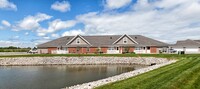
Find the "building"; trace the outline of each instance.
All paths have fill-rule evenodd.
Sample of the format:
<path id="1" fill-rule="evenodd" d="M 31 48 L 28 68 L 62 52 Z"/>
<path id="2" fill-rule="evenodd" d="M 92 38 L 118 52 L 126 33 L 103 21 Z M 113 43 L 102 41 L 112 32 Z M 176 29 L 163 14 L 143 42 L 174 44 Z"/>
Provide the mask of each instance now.
<path id="1" fill-rule="evenodd" d="M 151 54 L 155 54 L 161 52 L 167 52 L 167 50 L 168 44 L 143 36 L 139 35 L 128 35 L 124 34 L 126 35 L 110 35 L 92 36 L 83 36 L 79 35 L 75 36 L 67 36 L 56 39 L 49 42 L 44 43 L 37 46 L 38 47 L 38 51 L 39 53 L 58 54 L 78 53 L 83 54 L 92 53 L 96 53 L 115 54 L 120 54 L 128 52 L 143 53 Z"/>
<path id="2" fill-rule="evenodd" d="M 170 49 L 176 50 L 176 52 L 183 51 L 187 54 L 189 54 L 200 53 L 200 40 L 194 40 L 186 39 L 188 40 L 177 41 L 176 44 L 169 46 Z"/>

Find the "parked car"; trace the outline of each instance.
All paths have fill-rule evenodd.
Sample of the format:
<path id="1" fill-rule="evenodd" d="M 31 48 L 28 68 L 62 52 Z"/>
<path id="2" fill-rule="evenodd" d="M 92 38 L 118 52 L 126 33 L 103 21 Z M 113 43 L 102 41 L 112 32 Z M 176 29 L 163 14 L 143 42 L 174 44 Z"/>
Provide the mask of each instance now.
<path id="1" fill-rule="evenodd" d="M 178 50 L 170 49 L 169 48 L 169 52 L 172 53 L 176 53 L 177 51 Z"/>
<path id="2" fill-rule="evenodd" d="M 27 52 L 28 53 L 34 54 L 39 52 L 38 51 L 37 49 L 36 49 L 32 49 Z"/>

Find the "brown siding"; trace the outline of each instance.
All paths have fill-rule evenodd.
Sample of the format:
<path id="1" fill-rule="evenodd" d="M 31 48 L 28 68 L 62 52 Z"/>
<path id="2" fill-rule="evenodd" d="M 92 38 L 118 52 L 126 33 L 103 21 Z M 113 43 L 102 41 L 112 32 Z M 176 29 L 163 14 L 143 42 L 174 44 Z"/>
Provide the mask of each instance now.
<path id="1" fill-rule="evenodd" d="M 101 50 L 103 53 L 107 53 L 107 49 L 109 48 L 105 47 L 103 48 L 101 48 Z"/>
<path id="2" fill-rule="evenodd" d="M 95 53 L 97 48 L 93 47 L 91 48 L 90 49 L 90 53 Z"/>
<path id="3" fill-rule="evenodd" d="M 76 48 L 74 47 L 70 47 L 72 48 L 68 48 L 69 53 L 76 53 Z"/>
<path id="4" fill-rule="evenodd" d="M 86 48 L 81 48 L 81 53 L 83 54 L 87 53 L 87 52 Z"/>
<path id="5" fill-rule="evenodd" d="M 48 48 L 48 53 L 51 54 L 52 50 L 57 50 L 57 48 L 55 47 L 50 47 L 52 48 Z"/>
<path id="6" fill-rule="evenodd" d="M 153 53 L 157 53 L 157 47 L 153 46 L 150 47 L 150 52 Z"/>
<path id="7" fill-rule="evenodd" d="M 134 52 L 134 48 L 132 46 L 129 51 L 130 52 Z"/>

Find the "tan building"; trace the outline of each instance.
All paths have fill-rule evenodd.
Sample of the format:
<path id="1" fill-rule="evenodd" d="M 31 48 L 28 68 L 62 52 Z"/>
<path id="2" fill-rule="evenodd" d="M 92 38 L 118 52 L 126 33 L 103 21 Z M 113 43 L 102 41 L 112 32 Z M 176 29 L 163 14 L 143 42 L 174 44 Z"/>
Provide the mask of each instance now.
<path id="1" fill-rule="evenodd" d="M 94 53 L 117 54 L 120 54 L 130 52 L 145 54 L 155 54 L 161 52 L 166 52 L 165 50 L 168 46 L 168 44 L 143 36 L 139 35 L 128 35 L 124 34 L 126 35 L 110 35 L 92 36 L 83 36 L 79 35 L 75 36 L 67 36 L 56 39 L 49 42 L 44 43 L 37 46 L 38 48 L 38 53 L 59 54 L 79 53 L 81 54 Z"/>
<path id="2" fill-rule="evenodd" d="M 184 53 L 189 54 L 196 54 L 194 53 L 199 54 L 200 52 L 200 40 L 194 40 L 189 39 L 185 40 L 181 40 L 176 42 L 177 43 L 170 46 L 169 47 L 170 49 L 175 50 L 175 54 L 176 53 L 180 51 L 184 51 Z"/>

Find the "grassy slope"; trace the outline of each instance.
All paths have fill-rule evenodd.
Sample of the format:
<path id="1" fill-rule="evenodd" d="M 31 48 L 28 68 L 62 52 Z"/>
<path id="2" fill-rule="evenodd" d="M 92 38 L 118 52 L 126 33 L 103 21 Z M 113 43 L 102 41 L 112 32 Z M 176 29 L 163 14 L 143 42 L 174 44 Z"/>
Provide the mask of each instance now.
<path id="1" fill-rule="evenodd" d="M 113 83 L 96 88 L 99 89 L 200 89 L 200 64 L 200 54 L 185 55 L 165 54 L 144 54 L 140 55 L 130 54 L 89 54 L 86 55 L 82 54 L 65 54 L 60 55 L 44 54 L 35 54 L 33 55 L 24 55 L 0 56 L 1 57 L 45 57 L 60 56 L 64 56 L 68 57 L 69 56 L 71 57 L 76 56 L 74 57 L 81 56 L 106 56 L 125 57 L 139 57 L 137 56 L 146 57 L 162 57 L 172 59 L 173 58 L 179 59 L 179 61 L 173 64 L 154 70 L 147 73 L 142 74 L 135 77 L 129 78 L 129 79 Z"/>
<path id="2" fill-rule="evenodd" d="M 135 77 L 130 78 L 126 80 L 121 81 L 105 85 L 97 88 L 98 89 L 200 89 L 200 56 L 198 55 L 186 55 L 182 57 L 174 56 L 179 59 L 179 61 L 175 63 L 158 69 L 151 71 L 147 73 L 142 74 Z"/>

